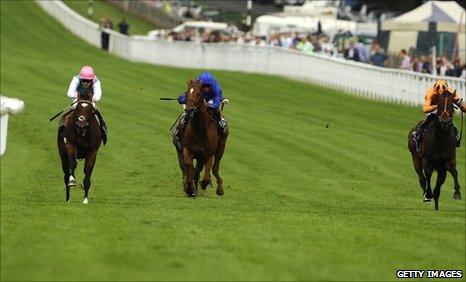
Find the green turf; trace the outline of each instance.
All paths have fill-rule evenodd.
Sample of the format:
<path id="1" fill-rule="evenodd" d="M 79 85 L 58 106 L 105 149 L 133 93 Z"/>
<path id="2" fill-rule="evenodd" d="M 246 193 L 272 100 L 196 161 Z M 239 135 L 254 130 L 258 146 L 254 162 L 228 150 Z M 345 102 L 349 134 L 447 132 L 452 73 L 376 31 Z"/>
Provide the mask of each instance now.
<path id="1" fill-rule="evenodd" d="M 102 0 L 93 0 L 93 11 L 94 13 L 91 19 L 93 21 L 100 24 L 100 19 L 105 16 L 107 16 L 113 24 L 113 29 L 117 31 L 119 30 L 118 25 L 122 18 L 125 18 L 130 27 L 128 31 L 130 35 L 146 35 L 148 32 L 157 28 L 154 24 L 144 20 L 125 12 L 114 6 Z M 74 10 L 88 19 L 88 11 L 89 1 L 85 0 L 63 0 L 67 5 Z"/>
<path id="2" fill-rule="evenodd" d="M 394 280 L 396 269 L 465 269 L 465 200 L 453 201 L 453 185 L 449 176 L 442 193 L 439 212 L 435 211 L 432 203 L 423 203 L 407 147 L 407 132 L 423 115 L 420 109 L 370 101 L 331 90 L 271 76 L 214 71 L 231 102 L 226 112 L 230 125 L 230 135 L 221 168 L 226 194 L 218 198 L 211 187 L 195 199 L 186 198 L 181 188 L 181 175 L 168 129 L 181 110 L 175 103 L 158 101 L 161 96 L 175 96 L 184 89 L 186 79 L 197 75 L 199 70 L 179 69 L 129 63 L 90 46 L 70 34 L 31 2 L 1 1 L 1 94 L 22 99 L 26 102 L 25 113 L 10 118 L 7 152 L 1 159 L 1 280 Z M 72 203 L 66 205 L 59 158 L 56 147 L 56 123 L 47 119 L 69 103 L 65 93 L 71 78 L 84 63 L 93 65 L 103 83 L 103 98 L 100 105 L 110 127 L 109 144 L 101 148 L 94 171 L 89 205 L 82 205 L 82 190 L 72 190 Z M 466 197 L 464 146 L 458 153 L 460 182 Z M 79 163 L 78 181 L 82 179 L 82 163 Z"/>

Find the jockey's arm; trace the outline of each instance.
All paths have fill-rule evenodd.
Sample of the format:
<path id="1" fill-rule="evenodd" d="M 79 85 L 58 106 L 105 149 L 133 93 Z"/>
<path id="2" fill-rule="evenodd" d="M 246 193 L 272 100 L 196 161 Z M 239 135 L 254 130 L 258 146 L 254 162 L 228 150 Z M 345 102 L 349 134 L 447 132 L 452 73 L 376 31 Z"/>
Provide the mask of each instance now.
<path id="1" fill-rule="evenodd" d="M 437 109 L 437 105 L 432 105 L 432 99 L 435 93 L 432 89 L 429 89 L 427 93 L 426 94 L 424 102 L 423 109 L 424 113 L 429 113 Z"/>
<path id="2" fill-rule="evenodd" d="M 466 112 L 466 105 L 463 101 L 462 97 L 461 96 L 456 89 L 455 92 L 454 90 L 455 95 L 453 100 L 455 104 L 461 111 Z"/>
<path id="3" fill-rule="evenodd" d="M 220 107 L 221 97 L 220 93 L 216 93 L 213 98 L 209 100 L 207 106 L 212 108 L 216 108 L 214 109 L 219 110 Z"/>
<path id="4" fill-rule="evenodd" d="M 183 94 L 181 94 L 178 98 L 178 103 L 181 104 L 186 104 L 186 96 L 184 92 Z"/>
<path id="5" fill-rule="evenodd" d="M 102 93 L 101 84 L 100 80 L 97 80 L 93 85 L 93 99 L 92 97 L 93 102 L 99 102 L 102 96 Z"/>
<path id="6" fill-rule="evenodd" d="M 77 98 L 77 90 L 79 83 L 79 79 L 77 77 L 73 77 L 73 78 L 69 86 L 69 88 L 67 92 L 67 96 L 70 98 L 75 99 Z"/>

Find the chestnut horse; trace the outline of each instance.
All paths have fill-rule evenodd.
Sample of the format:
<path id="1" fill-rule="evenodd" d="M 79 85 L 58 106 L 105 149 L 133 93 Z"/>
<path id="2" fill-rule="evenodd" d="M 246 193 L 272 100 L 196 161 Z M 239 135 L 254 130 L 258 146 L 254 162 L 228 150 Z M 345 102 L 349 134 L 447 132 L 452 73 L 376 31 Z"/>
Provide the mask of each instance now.
<path id="1" fill-rule="evenodd" d="M 417 151 L 411 134 L 415 128 L 410 131 L 408 138 L 408 147 L 412 155 L 414 167 L 418 175 L 420 185 L 423 191 L 424 202 L 431 201 L 433 195 L 435 203 L 435 209 L 438 210 L 438 202 L 440 194 L 440 190 L 446 178 L 446 172 L 449 171 L 453 177 L 454 181 L 454 199 L 461 199 L 460 187 L 458 181 L 458 174 L 456 168 L 456 142 L 455 131 L 453 127 L 452 118 L 454 113 L 453 98 L 454 94 L 449 93 L 438 96 L 437 101 L 433 101 L 437 106 L 437 111 L 436 116 L 428 126 L 425 134 L 421 142 L 419 152 Z M 438 171 L 436 184 L 432 196 L 431 183 L 431 177 L 434 170 Z"/>
<path id="2" fill-rule="evenodd" d="M 92 95 L 89 94 L 84 97 L 79 97 L 74 110 L 66 116 L 64 121 L 65 129 L 58 132 L 57 144 L 63 170 L 66 189 L 66 201 L 69 202 L 70 198 L 70 188 L 77 185 L 75 174 L 78 159 L 85 159 L 84 171 L 85 175 L 83 182 L 84 197 L 83 201 L 84 205 L 88 203 L 88 193 L 91 186 L 91 176 L 96 159 L 97 153 L 99 149 L 102 139 L 100 127 L 92 101 Z"/>
<path id="3" fill-rule="evenodd" d="M 188 87 L 186 93 L 186 114 L 188 119 L 183 136 L 182 143 L 182 150 L 179 149 L 174 141 L 178 156 L 179 164 L 183 174 L 183 178 L 184 190 L 189 197 L 195 197 L 197 192 L 198 183 L 202 169 L 204 169 L 204 176 L 201 183 L 201 188 L 204 189 L 211 183 L 211 170 L 216 178 L 217 184 L 216 194 L 220 196 L 224 194 L 222 177 L 221 179 L 219 172 L 220 162 L 225 149 L 228 134 L 219 134 L 217 122 L 213 116 L 215 110 L 208 108 L 204 98 L 201 94 L 201 82 L 190 80 L 187 82 Z M 196 168 L 194 169 L 193 162 L 195 158 L 196 162 Z"/>

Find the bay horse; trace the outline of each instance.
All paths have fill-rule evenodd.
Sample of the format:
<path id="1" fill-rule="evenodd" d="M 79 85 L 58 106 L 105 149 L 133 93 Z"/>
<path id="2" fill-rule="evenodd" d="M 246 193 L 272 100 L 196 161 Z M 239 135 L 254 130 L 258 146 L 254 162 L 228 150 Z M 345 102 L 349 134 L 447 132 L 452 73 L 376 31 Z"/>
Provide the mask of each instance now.
<path id="1" fill-rule="evenodd" d="M 461 199 L 460 186 L 458 182 L 458 174 L 456 168 L 456 134 L 454 129 L 452 120 L 454 112 L 453 94 L 448 92 L 436 97 L 437 101 L 433 101 L 437 106 L 436 116 L 429 124 L 419 147 L 419 152 L 417 151 L 411 134 L 415 129 L 413 127 L 408 136 L 408 147 L 411 153 L 414 167 L 418 175 L 420 185 L 422 189 L 424 202 L 431 201 L 433 196 L 435 203 L 435 209 L 438 210 L 438 204 L 441 188 L 446 178 L 446 172 L 449 171 L 453 177 L 454 181 L 454 190 L 453 198 L 458 200 Z M 437 179 L 433 194 L 431 188 L 431 177 L 435 169 L 437 172 Z"/>
<path id="2" fill-rule="evenodd" d="M 102 141 L 100 126 L 97 118 L 95 114 L 95 109 L 92 100 L 92 95 L 89 93 L 84 95 L 78 95 L 78 99 L 75 109 L 65 117 L 64 122 L 65 127 L 63 131 L 58 130 L 57 140 L 58 150 L 60 155 L 66 190 L 66 201 L 70 202 L 70 188 L 77 185 L 75 174 L 75 170 L 77 166 L 77 160 L 85 159 L 84 170 L 85 176 L 83 182 L 84 197 L 83 201 L 84 205 L 88 203 L 88 195 L 91 184 L 91 176 L 96 159 L 97 153 Z"/>
<path id="3" fill-rule="evenodd" d="M 186 101 L 186 108 L 187 122 L 182 140 L 182 149 L 178 148 L 175 139 L 173 141 L 177 152 L 179 163 L 183 176 L 183 180 L 184 190 L 189 197 L 196 197 L 197 189 L 201 171 L 204 169 L 204 176 L 201 183 L 201 188 L 204 189 L 211 183 L 211 170 L 216 178 L 217 184 L 216 194 L 220 196 L 224 194 L 223 185 L 223 181 L 219 173 L 220 164 L 225 148 L 228 134 L 219 134 L 217 122 L 213 117 L 215 110 L 208 108 L 204 98 L 201 94 L 201 89 L 202 81 L 198 82 L 191 79 L 187 82 Z M 193 162 L 195 158 L 196 162 L 196 168 L 194 169 Z"/>

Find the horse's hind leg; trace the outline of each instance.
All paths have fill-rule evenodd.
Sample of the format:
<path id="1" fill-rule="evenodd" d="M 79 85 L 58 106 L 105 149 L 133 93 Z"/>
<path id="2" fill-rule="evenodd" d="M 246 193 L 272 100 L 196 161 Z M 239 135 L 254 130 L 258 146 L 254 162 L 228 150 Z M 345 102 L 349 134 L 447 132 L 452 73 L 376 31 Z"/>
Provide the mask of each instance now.
<path id="1" fill-rule="evenodd" d="M 181 150 L 176 149 L 177 154 L 180 168 L 182 172 L 183 176 L 183 180 L 184 179 L 186 174 L 186 170 L 183 159 L 183 154 Z"/>
<path id="2" fill-rule="evenodd" d="M 75 186 L 77 185 L 75 175 L 74 177 L 76 166 L 77 168 L 77 148 L 73 146 L 67 146 L 67 157 L 69 165 L 69 171 L 68 169 L 69 177 L 67 181 L 67 187 Z"/>
<path id="3" fill-rule="evenodd" d="M 226 137 L 223 138 L 225 139 L 220 140 L 219 144 L 214 160 L 213 168 L 212 169 L 213 173 L 216 178 L 217 182 L 217 187 L 216 194 L 220 196 L 224 194 L 223 185 L 223 181 L 219 173 L 220 162 L 223 156 L 226 144 Z"/>
<path id="4" fill-rule="evenodd" d="M 210 156 L 205 163 L 204 177 L 203 178 L 201 186 L 202 189 L 206 189 L 206 188 L 211 182 L 211 173 L 213 162 L 213 156 Z"/>
<path id="5" fill-rule="evenodd" d="M 433 171 L 433 168 L 429 166 L 425 166 L 424 173 L 426 181 L 426 188 L 425 192 L 423 196 L 424 198 L 424 202 L 431 201 L 432 197 L 433 197 L 432 193 L 431 184 L 431 179 Z"/>
<path id="6" fill-rule="evenodd" d="M 69 176 L 70 176 L 69 163 L 68 159 L 67 154 L 61 151 L 59 152 L 61 160 L 62 170 L 64 174 L 64 179 L 66 194 L 66 201 L 69 202 L 70 200 L 70 187 L 68 186 Z"/>
<path id="7" fill-rule="evenodd" d="M 454 191 L 453 198 L 457 200 L 461 199 L 460 186 L 458 180 L 458 174 L 456 168 L 456 164 L 454 163 L 450 163 L 452 164 L 449 164 L 447 169 L 448 169 L 452 176 L 454 180 Z"/>
<path id="8" fill-rule="evenodd" d="M 444 169 L 442 169 L 438 171 L 437 181 L 433 193 L 435 205 L 435 210 L 438 210 L 438 204 L 441 188 L 441 187 L 445 181 L 446 177 L 446 170 Z"/>
<path id="9" fill-rule="evenodd" d="M 426 191 L 426 179 L 422 171 L 422 166 L 421 161 L 418 156 L 414 156 L 413 154 L 413 162 L 415 170 L 418 175 L 419 183 L 423 192 L 424 195 Z"/>
<path id="10" fill-rule="evenodd" d="M 89 153 L 85 160 L 84 170 L 85 176 L 83 182 L 84 195 L 83 204 L 87 204 L 88 202 L 88 193 L 91 186 L 91 182 L 90 178 L 93 171 L 94 165 L 96 160 L 97 150 L 96 150 Z"/>

